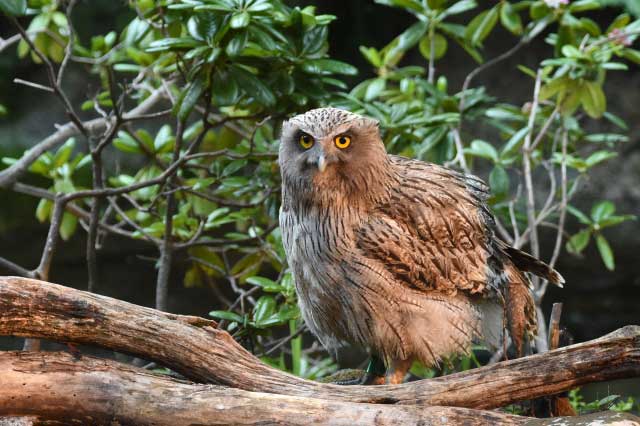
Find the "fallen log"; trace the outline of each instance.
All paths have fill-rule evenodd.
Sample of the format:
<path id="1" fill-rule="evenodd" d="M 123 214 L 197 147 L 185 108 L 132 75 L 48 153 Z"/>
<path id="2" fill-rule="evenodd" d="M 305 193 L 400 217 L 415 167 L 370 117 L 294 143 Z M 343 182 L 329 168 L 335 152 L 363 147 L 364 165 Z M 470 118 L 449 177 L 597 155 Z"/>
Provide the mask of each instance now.
<path id="1" fill-rule="evenodd" d="M 456 424 L 509 426 L 526 424 L 528 418 L 496 412 L 453 407 L 370 404 L 328 400 L 253 392 L 212 385 L 194 384 L 151 373 L 145 370 L 120 364 L 113 361 L 83 356 L 79 359 L 66 353 L 22 352 L 0 352 L 0 375 L 2 382 L 0 389 L 0 415 L 36 415 L 40 421 L 62 421 L 68 424 L 160 426 L 217 425 L 225 424 L 244 425 L 268 424 L 353 426 L 358 425 L 394 425 L 427 424 L 435 426 Z"/>
<path id="2" fill-rule="evenodd" d="M 151 360 L 170 368 L 197 382 L 219 384 L 250 391 L 354 402 L 450 406 L 474 408 L 494 408 L 525 400 L 562 392 L 587 383 L 640 376 L 640 326 L 628 326 L 595 340 L 531 356 L 429 380 L 424 380 L 393 386 L 339 386 L 308 381 L 269 367 L 236 343 L 225 331 L 215 328 L 215 322 L 200 318 L 173 315 L 110 298 L 36 280 L 14 277 L 0 277 L 0 334 L 97 345 Z"/>

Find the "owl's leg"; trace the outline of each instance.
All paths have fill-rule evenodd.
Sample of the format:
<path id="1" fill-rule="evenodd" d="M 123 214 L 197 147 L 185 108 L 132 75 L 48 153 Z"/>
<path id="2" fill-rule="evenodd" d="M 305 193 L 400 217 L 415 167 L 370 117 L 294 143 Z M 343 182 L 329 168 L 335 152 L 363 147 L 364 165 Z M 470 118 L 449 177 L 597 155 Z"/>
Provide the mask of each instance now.
<path id="1" fill-rule="evenodd" d="M 403 383 L 405 377 L 411 366 L 413 362 L 413 358 L 409 358 L 404 360 L 393 360 L 389 366 L 386 373 L 385 380 L 386 384 L 399 384 Z"/>
<path id="2" fill-rule="evenodd" d="M 377 385 L 385 383 L 385 364 L 381 359 L 374 355 L 372 355 L 370 359 L 369 363 L 361 380 L 361 385 Z"/>

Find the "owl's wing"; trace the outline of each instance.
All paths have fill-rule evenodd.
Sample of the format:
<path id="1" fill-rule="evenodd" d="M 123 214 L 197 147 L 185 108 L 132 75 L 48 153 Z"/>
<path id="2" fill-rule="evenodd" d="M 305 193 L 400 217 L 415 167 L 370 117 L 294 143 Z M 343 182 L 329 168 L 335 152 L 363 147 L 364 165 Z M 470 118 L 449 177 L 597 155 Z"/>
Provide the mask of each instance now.
<path id="1" fill-rule="evenodd" d="M 398 181 L 387 204 L 380 206 L 357 231 L 357 245 L 363 256 L 380 263 L 400 282 L 411 288 L 424 291 L 435 290 L 449 293 L 464 291 L 473 294 L 484 294 L 500 283 L 492 275 L 490 264 L 496 261 L 493 245 L 492 216 L 485 204 L 490 190 L 480 179 L 439 166 L 401 157 L 390 156 L 391 161 L 397 171 Z"/>
<path id="2" fill-rule="evenodd" d="M 494 234 L 494 219 L 486 204 L 490 189 L 478 178 L 436 165 L 394 156 L 390 156 L 398 181 L 392 189 L 389 201 L 379 206 L 356 232 L 356 244 L 362 256 L 371 263 L 372 269 L 383 268 L 394 277 L 396 282 L 418 291 L 434 291 L 451 294 L 462 292 L 471 295 L 496 296 L 504 302 L 511 335 L 518 350 L 522 348 L 523 336 L 535 334 L 535 313 L 533 299 L 528 288 L 529 282 L 523 272 L 530 272 L 559 285 L 565 282 L 557 271 L 526 253 L 507 245 Z"/>

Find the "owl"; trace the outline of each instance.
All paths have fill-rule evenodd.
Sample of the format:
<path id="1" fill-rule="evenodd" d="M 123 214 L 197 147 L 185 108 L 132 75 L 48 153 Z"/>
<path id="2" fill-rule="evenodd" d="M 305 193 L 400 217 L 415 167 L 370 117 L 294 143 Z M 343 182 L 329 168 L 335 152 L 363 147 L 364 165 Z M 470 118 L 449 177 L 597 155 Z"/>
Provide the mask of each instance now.
<path id="1" fill-rule="evenodd" d="M 502 241 L 494 232 L 494 219 L 486 204 L 490 190 L 479 178 L 434 164 L 388 154 L 380 136 L 377 121 L 340 109 L 320 108 L 298 115 L 283 123 L 278 159 L 282 178 L 282 201 L 279 219 L 288 262 L 293 274 L 302 315 L 309 328 L 326 348 L 331 350 L 347 344 L 359 346 L 384 363 L 386 383 L 400 383 L 415 359 L 431 367 L 452 355 L 469 352 L 471 342 L 482 342 L 491 348 L 499 348 L 508 336 L 519 351 L 536 334 L 536 311 L 526 271 L 559 285 L 564 282 L 560 274 L 544 263 Z"/>

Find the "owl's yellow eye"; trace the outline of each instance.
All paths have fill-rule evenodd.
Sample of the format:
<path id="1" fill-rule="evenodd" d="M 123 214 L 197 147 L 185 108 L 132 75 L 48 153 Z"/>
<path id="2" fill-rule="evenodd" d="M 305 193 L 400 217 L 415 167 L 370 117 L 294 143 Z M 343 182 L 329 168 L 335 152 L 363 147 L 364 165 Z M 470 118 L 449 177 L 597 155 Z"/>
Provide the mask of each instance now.
<path id="1" fill-rule="evenodd" d="M 312 147 L 314 143 L 314 140 L 310 135 L 306 134 L 302 134 L 299 139 L 299 143 L 304 149 L 308 149 Z"/>
<path id="2" fill-rule="evenodd" d="M 341 135 L 336 137 L 335 136 L 334 142 L 336 146 L 337 147 L 341 149 L 345 149 L 350 146 L 351 141 L 351 137 L 345 135 Z"/>

